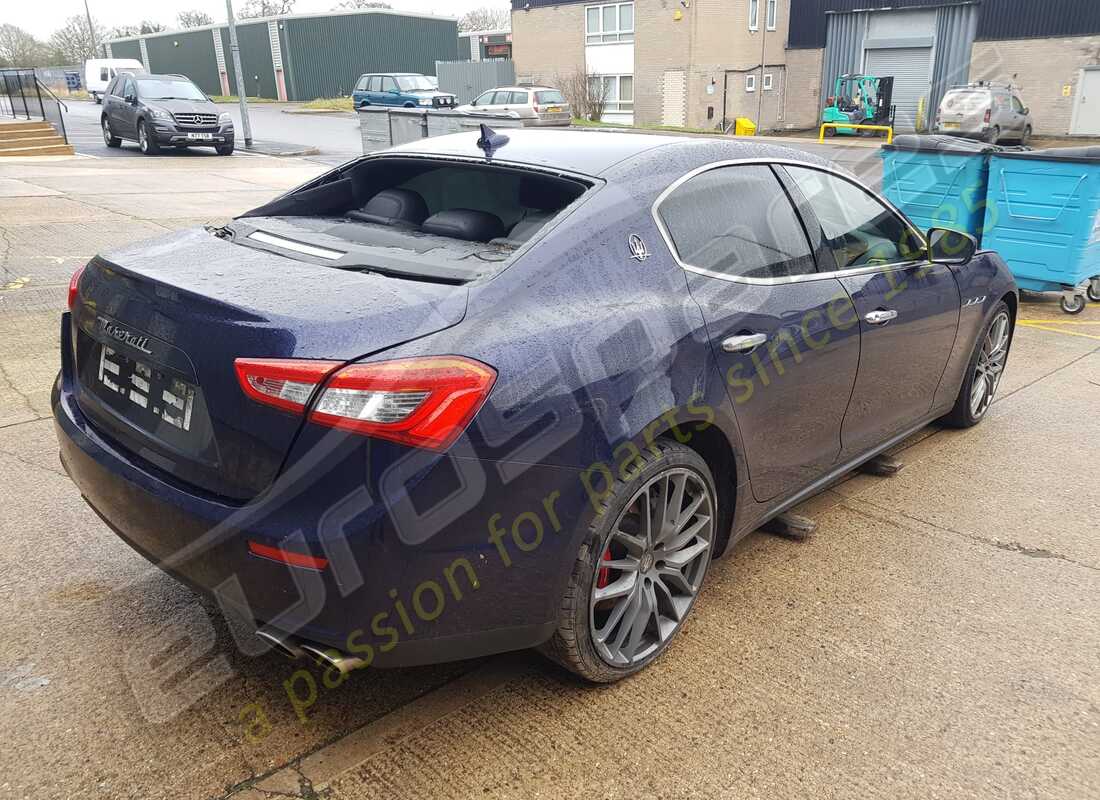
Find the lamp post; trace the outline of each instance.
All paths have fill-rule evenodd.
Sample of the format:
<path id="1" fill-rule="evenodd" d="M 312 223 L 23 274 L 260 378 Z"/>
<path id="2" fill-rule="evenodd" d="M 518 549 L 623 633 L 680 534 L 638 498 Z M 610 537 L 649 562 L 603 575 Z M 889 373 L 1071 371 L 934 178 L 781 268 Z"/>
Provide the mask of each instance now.
<path id="1" fill-rule="evenodd" d="M 246 148 L 252 147 L 252 136 L 245 89 L 232 4 L 232 0 L 226 0 L 228 28 L 232 61 L 234 68 L 239 102 Z"/>
<path id="2" fill-rule="evenodd" d="M 88 0 L 84 0 L 87 21 L 89 28 L 89 34 L 92 53 L 95 54 L 98 46 L 96 41 L 96 37 L 88 3 Z M 104 52 L 104 57 L 106 57 L 106 52 Z"/>

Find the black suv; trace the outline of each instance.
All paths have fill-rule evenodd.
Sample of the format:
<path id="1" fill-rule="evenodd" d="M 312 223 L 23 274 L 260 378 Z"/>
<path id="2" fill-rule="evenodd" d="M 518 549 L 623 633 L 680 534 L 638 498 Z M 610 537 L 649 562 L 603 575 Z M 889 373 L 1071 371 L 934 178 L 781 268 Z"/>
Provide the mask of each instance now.
<path id="1" fill-rule="evenodd" d="M 219 111 L 216 105 L 188 78 L 178 75 L 138 74 L 120 73 L 111 81 L 104 95 L 101 122 L 103 137 L 108 147 L 119 148 L 123 139 L 136 141 L 144 154 L 153 155 L 159 153 L 163 145 L 184 148 L 191 146 L 213 146 L 219 155 L 230 155 L 234 148 L 234 129 L 230 114 Z"/>

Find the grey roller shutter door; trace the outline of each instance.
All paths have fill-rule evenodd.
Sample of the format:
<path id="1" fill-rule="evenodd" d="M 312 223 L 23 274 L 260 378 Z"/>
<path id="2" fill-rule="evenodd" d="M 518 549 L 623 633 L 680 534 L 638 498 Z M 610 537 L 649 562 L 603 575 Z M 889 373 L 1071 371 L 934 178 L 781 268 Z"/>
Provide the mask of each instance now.
<path id="1" fill-rule="evenodd" d="M 893 103 L 896 107 L 895 127 L 900 130 L 915 130 L 919 99 L 924 96 L 926 105 L 930 87 L 931 47 L 910 48 L 870 49 L 866 51 L 865 73 L 879 77 L 894 76 Z M 926 121 L 929 113 L 926 107 L 925 116 Z"/>

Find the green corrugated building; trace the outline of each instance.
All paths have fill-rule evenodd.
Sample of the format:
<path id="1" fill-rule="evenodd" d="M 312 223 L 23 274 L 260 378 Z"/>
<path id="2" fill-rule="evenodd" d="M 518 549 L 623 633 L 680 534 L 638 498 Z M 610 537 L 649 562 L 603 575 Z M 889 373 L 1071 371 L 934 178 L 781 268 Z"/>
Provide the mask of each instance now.
<path id="1" fill-rule="evenodd" d="M 435 62 L 459 60 L 457 21 L 450 18 L 373 9 L 283 16 L 237 21 L 237 33 L 247 95 L 294 101 L 348 95 L 361 73 L 384 71 L 435 74 Z M 222 24 L 113 40 L 105 43 L 106 57 L 139 59 L 150 72 L 184 74 L 210 95 L 236 94 L 236 77 L 231 57 L 227 25 Z"/>

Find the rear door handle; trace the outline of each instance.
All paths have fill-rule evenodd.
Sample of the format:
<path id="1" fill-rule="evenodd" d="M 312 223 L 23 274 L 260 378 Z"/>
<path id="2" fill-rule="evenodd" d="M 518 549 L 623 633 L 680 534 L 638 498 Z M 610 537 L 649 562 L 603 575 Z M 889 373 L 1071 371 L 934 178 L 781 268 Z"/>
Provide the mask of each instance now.
<path id="1" fill-rule="evenodd" d="M 721 346 L 724 351 L 730 353 L 745 353 L 750 352 L 767 340 L 766 334 L 760 333 L 732 336 L 722 341 Z"/>
<path id="2" fill-rule="evenodd" d="M 877 310 L 867 313 L 864 318 L 867 323 L 874 325 L 882 325 L 896 318 L 898 314 L 896 310 Z"/>

